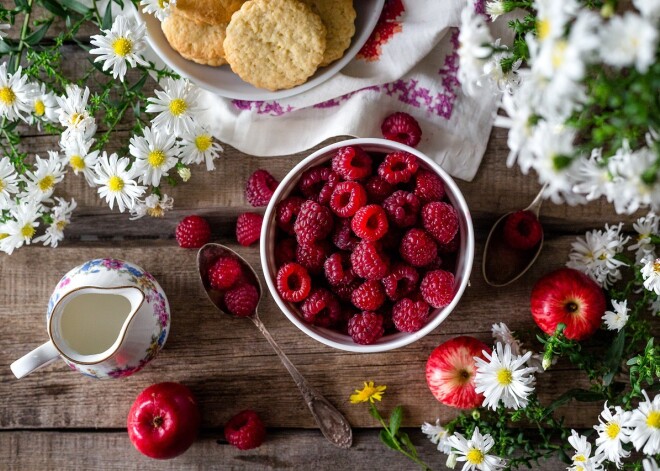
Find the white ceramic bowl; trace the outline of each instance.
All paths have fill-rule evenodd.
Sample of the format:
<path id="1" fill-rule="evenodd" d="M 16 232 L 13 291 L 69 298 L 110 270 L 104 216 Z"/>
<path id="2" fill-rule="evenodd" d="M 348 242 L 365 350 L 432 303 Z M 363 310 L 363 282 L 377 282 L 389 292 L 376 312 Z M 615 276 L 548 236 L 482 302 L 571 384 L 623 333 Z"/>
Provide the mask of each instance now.
<path id="1" fill-rule="evenodd" d="M 430 158 L 418 151 L 405 145 L 388 140 L 372 138 L 360 138 L 342 141 L 325 147 L 315 152 L 296 165 L 284 178 L 276 190 L 266 210 L 260 238 L 260 256 L 265 279 L 269 290 L 277 304 L 292 323 L 309 336 L 327 345 L 338 349 L 355 352 L 378 352 L 390 350 L 405 346 L 423 337 L 436 328 L 455 308 L 468 284 L 474 258 L 474 232 L 470 213 L 466 203 L 459 189 L 451 177 Z M 444 182 L 447 197 L 456 210 L 459 218 L 460 232 L 460 246 L 457 253 L 455 274 L 456 292 L 453 300 L 447 307 L 432 310 L 427 323 L 422 329 L 414 333 L 398 333 L 386 335 L 370 346 L 357 344 L 349 336 L 333 330 L 308 324 L 298 315 L 296 306 L 282 299 L 276 289 L 276 278 L 277 270 L 274 257 L 275 236 L 277 231 L 275 219 L 277 203 L 287 197 L 295 187 L 301 175 L 305 170 L 330 160 L 338 148 L 356 144 L 369 152 L 389 153 L 395 151 L 405 151 L 414 155 L 424 163 L 426 167 L 439 175 Z"/>
<path id="2" fill-rule="evenodd" d="M 272 92 L 267 90 L 257 88 L 245 82 L 237 75 L 233 73 L 229 65 L 214 67 L 195 63 L 184 58 L 170 46 L 161 29 L 160 21 L 152 15 L 143 13 L 140 9 L 136 12 L 138 19 L 146 24 L 147 30 L 147 41 L 156 54 L 172 69 L 177 72 L 180 76 L 188 78 L 201 87 L 224 97 L 243 100 L 272 100 L 293 96 L 308 90 L 329 79 L 347 65 L 357 54 L 369 37 L 376 25 L 384 4 L 384 0 L 359 0 L 354 2 L 354 7 L 356 11 L 355 32 L 350 45 L 343 57 L 329 65 L 321 68 L 303 84 L 289 89 Z"/>

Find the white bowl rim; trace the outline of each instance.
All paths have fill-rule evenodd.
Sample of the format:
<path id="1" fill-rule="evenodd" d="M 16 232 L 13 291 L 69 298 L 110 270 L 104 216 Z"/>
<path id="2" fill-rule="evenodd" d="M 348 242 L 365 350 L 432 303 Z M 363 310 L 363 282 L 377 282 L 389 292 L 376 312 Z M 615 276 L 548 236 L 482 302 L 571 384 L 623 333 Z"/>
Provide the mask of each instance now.
<path id="1" fill-rule="evenodd" d="M 437 328 L 455 308 L 469 283 L 474 257 L 474 231 L 470 212 L 462 193 L 451 176 L 429 157 L 417 150 L 401 143 L 379 138 L 354 138 L 337 142 L 321 148 L 302 160 L 288 172 L 276 189 L 266 209 L 260 237 L 260 257 L 264 278 L 272 297 L 288 319 L 307 335 L 324 344 L 345 351 L 365 353 L 373 353 L 393 350 L 410 344 L 425 336 Z M 325 337 L 312 330 L 296 313 L 291 311 L 287 304 L 279 295 L 273 280 L 270 274 L 266 250 L 267 246 L 266 236 L 269 230 L 267 222 L 273 218 L 276 204 L 290 181 L 299 177 L 300 170 L 317 158 L 339 148 L 352 145 L 357 146 L 384 146 L 396 150 L 408 152 L 419 158 L 442 177 L 445 185 L 449 188 L 456 201 L 459 211 L 464 214 L 467 231 L 466 238 L 464 272 L 461 282 L 451 303 L 443 308 L 441 312 L 420 330 L 386 342 L 368 345 L 341 343 Z"/>

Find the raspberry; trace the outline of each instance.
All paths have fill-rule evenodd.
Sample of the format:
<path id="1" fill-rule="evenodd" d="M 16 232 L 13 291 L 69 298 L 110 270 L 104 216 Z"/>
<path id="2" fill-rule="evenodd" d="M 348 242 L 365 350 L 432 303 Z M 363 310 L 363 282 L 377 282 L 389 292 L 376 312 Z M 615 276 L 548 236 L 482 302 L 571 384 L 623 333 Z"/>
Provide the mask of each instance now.
<path id="1" fill-rule="evenodd" d="M 426 273 L 420 285 L 420 290 L 423 297 L 426 302 L 433 307 L 437 308 L 441 308 L 451 303 L 454 296 L 454 275 L 448 271 L 440 270 L 434 270 Z"/>
<path id="2" fill-rule="evenodd" d="M 385 159 L 378 168 L 378 174 L 390 184 L 405 183 L 410 180 L 417 170 L 418 166 L 417 160 L 415 156 L 409 153 L 401 151 L 399 151 L 388 154 Z"/>
<path id="3" fill-rule="evenodd" d="M 518 211 L 508 216 L 505 221 L 504 226 L 504 238 L 506 242 L 511 248 L 521 250 L 528 250 L 534 248 L 541 239 L 543 232 L 542 226 L 535 215 L 530 211 Z"/>
<path id="4" fill-rule="evenodd" d="M 379 204 L 383 202 L 385 198 L 391 194 L 394 190 L 394 186 L 386 181 L 381 176 L 374 175 L 367 180 L 365 184 L 365 188 L 367 192 L 370 203 L 371 202 Z"/>
<path id="5" fill-rule="evenodd" d="M 334 188 L 330 201 L 330 207 L 335 214 L 340 217 L 345 218 L 353 216 L 357 211 L 367 203 L 367 193 L 363 186 L 356 182 L 348 181 L 339 183 Z"/>
<path id="6" fill-rule="evenodd" d="M 416 173 L 415 186 L 413 192 L 423 203 L 442 200 L 445 195 L 444 183 L 440 176 L 433 172 L 421 169 Z"/>
<path id="7" fill-rule="evenodd" d="M 448 243 L 444 244 L 442 243 L 438 243 L 438 252 L 445 255 L 450 254 L 456 253 L 460 245 L 460 232 L 457 232 L 456 236 Z"/>
<path id="8" fill-rule="evenodd" d="M 197 215 L 192 215 L 184 218 L 177 226 L 175 231 L 175 235 L 178 245 L 183 248 L 200 248 L 210 240 L 211 230 L 207 220 Z"/>
<path id="9" fill-rule="evenodd" d="M 415 301 L 408 298 L 403 298 L 396 303 L 392 310 L 392 319 L 397 331 L 410 333 L 419 331 L 426 323 L 429 311 L 429 305 L 422 300 Z"/>
<path id="10" fill-rule="evenodd" d="M 263 221 L 263 215 L 255 213 L 248 213 L 250 212 L 239 215 L 236 226 L 236 237 L 239 244 L 243 246 L 249 246 L 259 240 L 260 236 L 261 228 Z"/>
<path id="11" fill-rule="evenodd" d="M 375 280 L 368 280 L 363 283 L 352 293 L 351 300 L 354 306 L 363 311 L 373 311 L 382 306 L 385 301 L 385 293 L 380 282 Z"/>
<path id="12" fill-rule="evenodd" d="M 265 438 L 266 432 L 265 426 L 255 411 L 251 410 L 244 410 L 230 419 L 224 427 L 224 432 L 226 440 L 232 445 L 241 450 L 246 450 L 259 447 L 263 442 Z"/>
<path id="13" fill-rule="evenodd" d="M 342 250 L 347 250 L 352 251 L 360 241 L 353 233 L 351 229 L 351 221 L 348 219 L 340 219 L 336 222 L 332 237 L 332 241 L 336 247 Z"/>
<path id="14" fill-rule="evenodd" d="M 294 230 L 299 244 L 306 244 L 313 241 L 317 241 L 325 238 L 332 230 L 334 222 L 331 211 L 327 208 L 311 200 L 307 200 L 302 205 L 294 225 Z"/>
<path id="15" fill-rule="evenodd" d="M 311 274 L 320 274 L 323 272 L 324 262 L 331 252 L 330 244 L 326 241 L 322 241 L 320 242 L 313 242 L 303 245 L 298 245 L 296 252 L 296 258 L 297 262 L 307 269 Z"/>
<path id="16" fill-rule="evenodd" d="M 299 302 L 303 300 L 308 296 L 311 289 L 311 279 L 306 269 L 302 266 L 294 262 L 290 262 L 282 266 L 278 271 L 276 277 L 276 284 L 277 290 L 283 300 L 291 302 Z"/>
<path id="17" fill-rule="evenodd" d="M 349 255 L 347 253 L 337 252 L 326 259 L 324 266 L 324 270 L 326 278 L 330 284 L 334 286 L 344 284 L 349 284 L 356 278 L 351 268 Z"/>
<path id="18" fill-rule="evenodd" d="M 257 288 L 251 284 L 242 284 L 227 291 L 224 298 L 224 302 L 229 313 L 239 317 L 247 317 L 254 313 L 259 301 L 259 294 Z"/>
<path id="19" fill-rule="evenodd" d="M 232 256 L 222 256 L 210 267 L 208 274 L 209 281 L 212 288 L 222 291 L 226 290 L 236 283 L 241 273 L 242 269 L 240 262 Z"/>
<path id="20" fill-rule="evenodd" d="M 409 114 L 401 112 L 397 112 L 386 117 L 381 126 L 381 130 L 383 135 L 386 139 L 395 141 L 415 148 L 421 139 L 422 131 L 417 121 Z"/>
<path id="21" fill-rule="evenodd" d="M 245 193 L 247 201 L 254 207 L 267 206 L 273 194 L 279 183 L 268 171 L 262 169 L 258 169 L 248 179 L 246 186 Z"/>
<path id="22" fill-rule="evenodd" d="M 366 279 L 379 280 L 388 274 L 389 266 L 389 259 L 383 252 L 381 246 L 377 243 L 366 241 L 361 241 L 355 248 L 351 255 L 351 262 L 354 272 L 359 276 Z"/>
<path id="23" fill-rule="evenodd" d="M 383 318 L 381 314 L 370 311 L 366 311 L 353 315 L 348 322 L 348 332 L 355 343 L 366 345 L 372 344 L 382 337 L 384 333 Z"/>
<path id="24" fill-rule="evenodd" d="M 411 265 L 419 267 L 431 264 L 437 256 L 437 248 L 436 244 L 430 235 L 421 229 L 413 228 L 408 231 L 401 240 L 399 251 L 403 259 Z"/>
<path id="25" fill-rule="evenodd" d="M 372 159 L 361 147 L 355 146 L 348 146 L 337 149 L 335 155 L 332 159 L 332 169 L 338 174 L 346 180 L 357 180 L 365 178 L 371 174 L 372 170 Z"/>
<path id="26" fill-rule="evenodd" d="M 351 298 L 352 294 L 361 284 L 361 280 L 359 278 L 355 278 L 347 284 L 342 284 L 333 286 L 332 289 L 335 295 L 340 299 L 347 302 L 351 302 Z"/>
<path id="27" fill-rule="evenodd" d="M 400 190 L 397 190 L 384 200 L 383 206 L 390 220 L 400 227 L 408 227 L 415 224 L 420 207 L 419 199 L 412 193 Z"/>
<path id="28" fill-rule="evenodd" d="M 305 321 L 311 324 L 324 327 L 329 327 L 337 323 L 341 317 L 341 307 L 335 296 L 326 289 L 322 288 L 318 288 L 311 293 L 301 306 L 302 315 Z"/>
<path id="29" fill-rule="evenodd" d="M 355 214 L 351 222 L 351 227 L 354 233 L 363 240 L 371 241 L 375 241 L 386 235 L 389 226 L 386 214 L 384 210 L 381 206 L 373 204 L 360 208 Z"/>
<path id="30" fill-rule="evenodd" d="M 327 167 L 314 167 L 305 171 L 302 175 L 298 185 L 301 192 L 308 198 L 323 204 L 328 203 L 334 188 L 340 180 L 339 175 Z"/>
<path id="31" fill-rule="evenodd" d="M 296 253 L 297 243 L 295 239 L 291 238 L 285 238 L 276 243 L 275 254 L 276 266 L 279 267 L 288 262 L 294 261 L 296 257 Z"/>
<path id="32" fill-rule="evenodd" d="M 302 198 L 294 196 L 288 197 L 279 202 L 276 207 L 276 222 L 278 227 L 289 234 L 294 235 L 294 227 L 295 221 L 300 211 L 302 204 L 306 201 Z"/>
<path id="33" fill-rule="evenodd" d="M 418 284 L 419 279 L 419 275 L 416 269 L 408 265 L 400 263 L 394 266 L 390 274 L 385 277 L 381 280 L 386 294 L 392 301 L 396 301 L 414 291 Z"/>
<path id="34" fill-rule="evenodd" d="M 422 209 L 422 226 L 439 242 L 445 244 L 450 243 L 457 233 L 459 228 L 459 223 L 456 210 L 449 204 L 442 202 L 432 202 L 426 204 Z"/>

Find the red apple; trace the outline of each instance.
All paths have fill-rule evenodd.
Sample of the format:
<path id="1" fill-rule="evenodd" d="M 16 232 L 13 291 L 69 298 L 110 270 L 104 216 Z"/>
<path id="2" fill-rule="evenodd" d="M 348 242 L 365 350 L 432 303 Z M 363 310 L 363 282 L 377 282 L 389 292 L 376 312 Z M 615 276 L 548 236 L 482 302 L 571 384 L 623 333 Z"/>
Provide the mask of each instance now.
<path id="1" fill-rule="evenodd" d="M 601 324 L 602 317 L 606 309 L 606 299 L 603 291 L 598 284 L 581 272 L 571 268 L 562 268 L 546 275 L 537 282 L 532 291 L 531 298 L 531 312 L 536 324 L 547 334 L 553 334 L 560 323 L 566 324 L 564 334 L 566 338 L 579 341 L 589 337 L 598 329 Z"/>
<path id="2" fill-rule="evenodd" d="M 196 437 L 200 426 L 201 418 L 197 403 L 191 391 L 185 386 L 179 383 L 165 382 L 149 386 L 138 395 L 128 414 L 127 423 L 129 438 L 137 450 L 149 457 L 159 459 L 168 459 L 176 457 L 186 451 L 192 444 Z"/>
<path id="3" fill-rule="evenodd" d="M 428 386 L 437 400 L 446 405 L 462 409 L 468 409 L 478 407 L 483 403 L 484 396 L 475 392 L 474 378 L 476 371 L 474 357 L 484 357 L 482 352 L 492 350 L 486 344 L 475 338 L 467 336 L 460 336 L 445 342 L 434 349 L 428 359 L 426 367 L 426 377 Z"/>

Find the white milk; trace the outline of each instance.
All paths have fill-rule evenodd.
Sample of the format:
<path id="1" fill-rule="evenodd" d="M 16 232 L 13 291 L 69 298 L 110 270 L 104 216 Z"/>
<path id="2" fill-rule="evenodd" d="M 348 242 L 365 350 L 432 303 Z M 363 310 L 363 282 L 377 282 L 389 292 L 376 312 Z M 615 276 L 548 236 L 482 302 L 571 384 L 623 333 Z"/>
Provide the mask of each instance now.
<path id="1" fill-rule="evenodd" d="M 96 294 L 88 293 L 79 295 L 70 301 L 65 307 L 61 317 L 60 326 L 61 337 L 68 344 L 70 348 L 83 355 L 92 355 L 102 353 L 109 349 L 116 341 L 123 325 L 131 311 L 131 304 L 124 296 L 113 294 Z"/>

